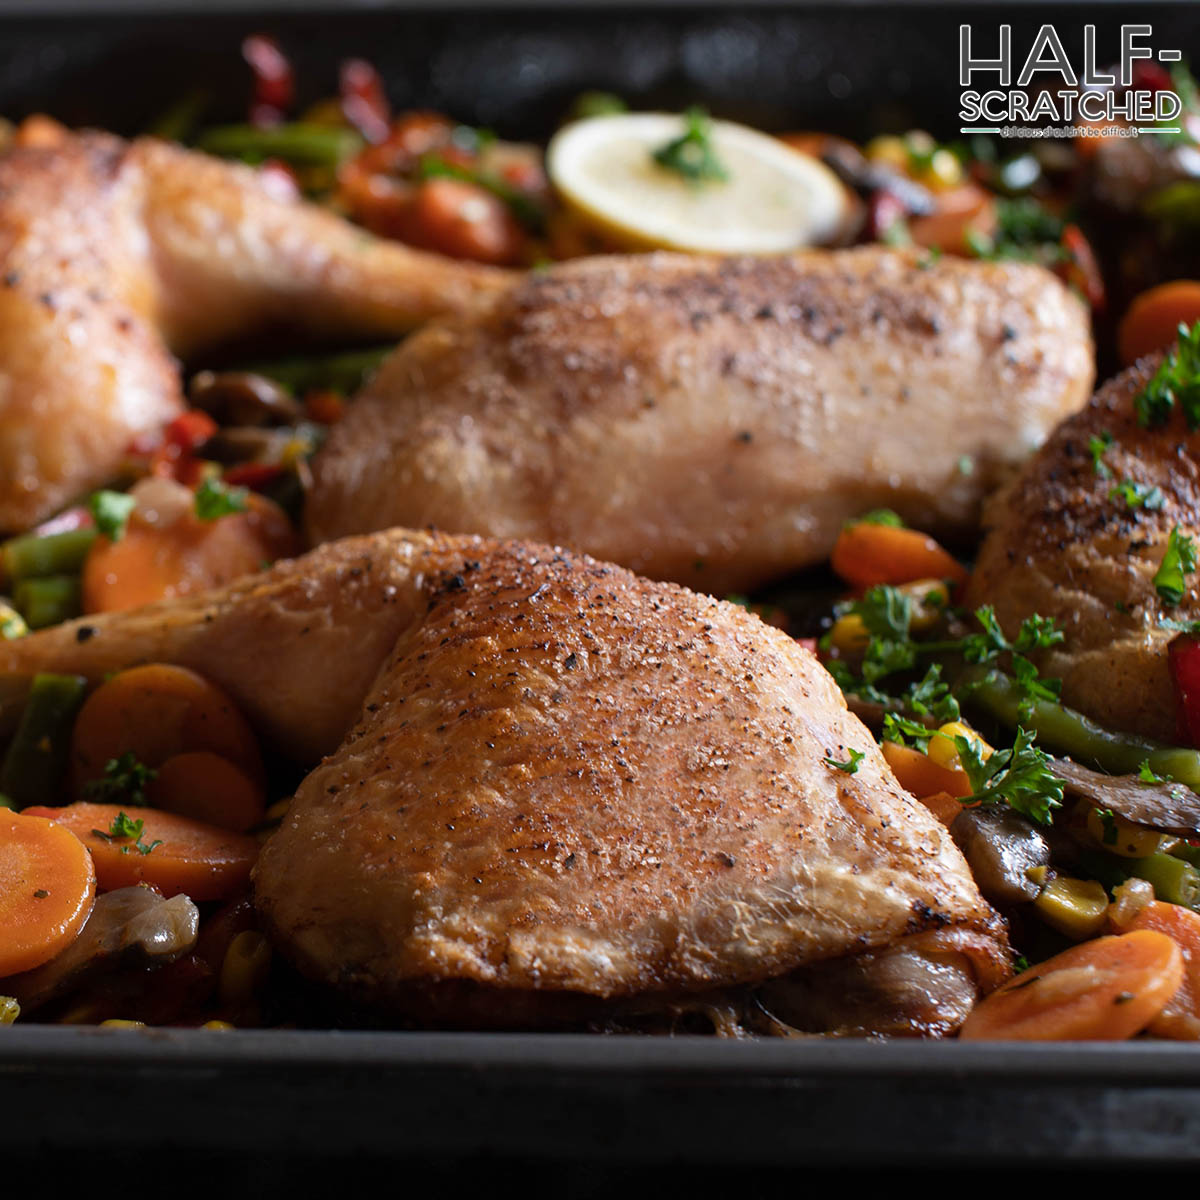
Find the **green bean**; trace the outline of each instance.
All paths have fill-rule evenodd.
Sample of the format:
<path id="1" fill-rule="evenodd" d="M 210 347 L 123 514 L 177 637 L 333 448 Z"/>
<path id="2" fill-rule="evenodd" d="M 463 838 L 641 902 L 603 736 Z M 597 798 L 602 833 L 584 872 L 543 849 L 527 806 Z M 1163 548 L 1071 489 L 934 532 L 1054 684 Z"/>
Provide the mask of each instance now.
<path id="1" fill-rule="evenodd" d="M 1182 859 L 1166 853 L 1157 853 L 1140 859 L 1130 860 L 1128 871 L 1131 877 L 1143 879 L 1152 884 L 1157 899 L 1194 909 L 1200 897 L 1200 871 Z"/>
<path id="2" fill-rule="evenodd" d="M 1082 714 L 1055 702 L 1040 699 L 1025 705 L 1026 695 L 1013 679 L 999 671 L 967 670 L 961 678 L 963 703 L 977 705 L 1005 724 L 1033 730 L 1044 747 L 1111 773 L 1134 774 L 1146 759 L 1154 771 L 1200 792 L 1200 751 L 1170 746 L 1134 735 L 1117 733 L 1103 728 Z"/>
<path id="3" fill-rule="evenodd" d="M 79 615 L 81 607 L 81 588 L 79 576 L 71 575 L 57 575 L 41 578 L 23 579 L 14 590 L 15 603 L 30 628 L 36 630 L 60 623 Z"/>
<path id="4" fill-rule="evenodd" d="M 200 149 L 219 156 L 237 158 L 252 162 L 275 158 L 299 166 L 321 166 L 333 168 L 359 150 L 363 144 L 360 135 L 346 128 L 296 122 L 271 128 L 261 128 L 250 125 L 233 125 L 210 128 L 202 133 L 196 143 Z"/>
<path id="5" fill-rule="evenodd" d="M 145 130 L 149 136 L 171 141 L 183 142 L 191 135 L 209 102 L 208 93 L 201 89 L 194 89 L 183 96 L 169 107 Z"/>
<path id="6" fill-rule="evenodd" d="M 308 390 L 329 389 L 348 395 L 358 390 L 367 374 L 374 371 L 395 347 L 391 344 L 315 357 L 291 358 L 246 366 L 245 371 L 264 376 L 282 385 L 294 394 L 302 394 Z"/>
<path id="7" fill-rule="evenodd" d="M 97 535 L 96 529 L 86 528 L 42 536 L 27 535 L 11 539 L 0 548 L 5 572 L 12 581 L 55 575 L 73 574 L 79 571 Z"/>
<path id="8" fill-rule="evenodd" d="M 53 803 L 68 763 L 69 742 L 76 714 L 85 696 L 87 680 L 80 676 L 40 674 L 34 677 L 20 722 L 0 768 L 0 792 L 9 797 L 17 809 L 38 803 Z"/>

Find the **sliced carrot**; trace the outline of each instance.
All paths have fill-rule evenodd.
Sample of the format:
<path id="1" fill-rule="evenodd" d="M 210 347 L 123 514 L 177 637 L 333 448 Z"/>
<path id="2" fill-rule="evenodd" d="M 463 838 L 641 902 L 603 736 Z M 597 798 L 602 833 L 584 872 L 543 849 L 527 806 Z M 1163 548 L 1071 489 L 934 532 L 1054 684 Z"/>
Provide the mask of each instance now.
<path id="1" fill-rule="evenodd" d="M 169 897 L 183 892 L 196 901 L 227 899 L 246 886 L 259 849 L 256 839 L 152 808 L 80 802 L 61 808 L 30 808 L 24 812 L 48 818 L 72 832 L 92 854 L 98 886 L 105 891 L 146 882 Z M 113 836 L 121 813 L 131 820 L 144 822 L 139 838 Z"/>
<path id="2" fill-rule="evenodd" d="M 100 536 L 90 549 L 82 571 L 82 599 L 85 612 L 96 613 L 123 610 L 221 585 L 258 570 L 267 562 L 293 554 L 299 548 L 289 518 L 276 504 L 257 494 L 249 495 L 247 510 L 204 522 L 190 513 L 162 528 L 132 519 L 119 542 Z"/>
<path id="3" fill-rule="evenodd" d="M 965 581 L 967 573 L 964 567 L 931 537 L 916 530 L 867 522 L 853 522 L 844 527 L 838 537 L 831 556 L 831 565 L 836 574 L 854 587 L 865 588 L 882 584 L 897 585 L 924 579 L 947 579 L 959 584 Z"/>
<path id="4" fill-rule="evenodd" d="M 265 790 L 243 770 L 228 759 L 212 752 L 202 750 L 180 753 L 169 758 L 158 767 L 157 778 L 146 787 L 146 799 L 155 807 L 235 832 L 246 832 L 263 821 L 265 813 Z"/>
<path id="5" fill-rule="evenodd" d="M 526 237 L 510 208 L 498 197 L 472 182 L 445 177 L 435 177 L 425 181 L 418 186 L 412 202 L 410 240 L 415 244 L 454 257 L 502 265 L 519 263 L 526 244 Z"/>
<path id="6" fill-rule="evenodd" d="M 120 672 L 104 682 L 87 699 L 78 713 L 72 735 L 71 768 L 77 796 L 84 797 L 88 784 L 103 777 L 107 762 L 130 752 L 145 766 L 157 769 L 173 757 L 191 751 L 209 751 L 231 761 L 260 786 L 265 777 L 256 735 L 231 698 L 221 689 L 190 669 L 168 664 L 148 664 Z"/>
<path id="7" fill-rule="evenodd" d="M 1129 366 L 1141 357 L 1175 343 L 1179 324 L 1183 323 L 1190 327 L 1200 316 L 1200 280 L 1176 280 L 1148 289 L 1133 300 L 1120 322 L 1117 333 L 1118 351 L 1122 365 Z"/>
<path id="8" fill-rule="evenodd" d="M 0 977 L 26 971 L 47 962 L 70 944 L 90 915 L 96 889 L 96 875 L 90 855 L 76 834 L 33 812 L 16 813 L 0 809 Z"/>
<path id="9" fill-rule="evenodd" d="M 973 236 L 988 237 L 995 232 L 997 225 L 997 214 L 994 200 L 984 189 L 973 183 L 965 183 L 935 194 L 936 208 L 931 214 L 913 217 L 908 224 L 910 236 L 917 245 L 940 250 L 946 253 L 966 255 L 971 253 Z"/>
<path id="10" fill-rule="evenodd" d="M 956 796 L 944 791 L 940 791 L 919 797 L 920 803 L 925 806 L 940 823 L 948 827 L 952 824 L 956 817 L 964 811 L 964 806 Z"/>
<path id="11" fill-rule="evenodd" d="M 899 784 L 917 798 L 931 797 L 938 793 L 945 793 L 952 798 L 970 796 L 973 791 L 968 777 L 963 770 L 944 767 L 919 750 L 886 740 L 881 745 L 884 756 Z"/>
<path id="12" fill-rule="evenodd" d="M 1165 934 L 1173 939 L 1183 953 L 1184 971 L 1182 983 L 1162 1012 L 1149 1025 L 1148 1032 L 1156 1036 L 1177 1040 L 1200 1041 L 1200 914 L 1178 905 L 1152 900 L 1125 928 L 1129 930 L 1149 929 Z"/>
<path id="13" fill-rule="evenodd" d="M 1169 935 L 1151 930 L 1140 930 L 1122 935 L 1105 937 L 1082 943 L 1018 975 L 977 1005 L 961 1028 L 960 1037 L 967 1040 L 1096 1041 L 1122 1041 L 1144 1030 L 1163 1010 L 1179 987 L 1184 975 L 1183 953 Z"/>

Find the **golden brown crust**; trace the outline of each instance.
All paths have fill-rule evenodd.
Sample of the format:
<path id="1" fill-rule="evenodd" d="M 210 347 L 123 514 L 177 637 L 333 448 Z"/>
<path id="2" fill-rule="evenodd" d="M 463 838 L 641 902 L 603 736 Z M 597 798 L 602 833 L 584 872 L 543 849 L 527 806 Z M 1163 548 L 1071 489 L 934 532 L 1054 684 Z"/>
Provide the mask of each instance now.
<path id="1" fill-rule="evenodd" d="M 993 603 L 1004 628 L 1011 633 L 1033 612 L 1056 618 L 1065 633 L 1065 643 L 1044 655 L 1043 672 L 1063 678 L 1063 701 L 1110 727 L 1173 742 L 1177 735 L 1174 700 L 1165 651 L 1175 632 L 1159 623 L 1165 618 L 1188 620 L 1200 617 L 1200 599 L 1191 585 L 1179 607 L 1164 605 L 1153 584 L 1173 526 L 1194 537 L 1200 534 L 1200 434 L 1189 432 L 1178 412 L 1161 429 L 1140 427 L 1132 402 L 1162 360 L 1157 354 L 1126 370 L 1102 387 L 1083 411 L 1060 426 L 1022 474 L 989 504 L 985 518 L 988 529 L 969 588 L 968 604 Z M 1125 480 L 1161 490 L 1163 508 L 1130 507 L 1111 489 Z M 1113 442 L 1103 455 L 1104 471 L 1096 471 L 1088 442 L 1109 433 Z"/>
<path id="2" fill-rule="evenodd" d="M 883 504 L 936 533 L 961 536 L 975 527 L 980 499 L 1066 415 L 1082 404 L 1092 383 L 1091 348 L 1085 311 L 1061 284 L 1036 267 L 945 259 L 927 266 L 914 254 L 870 247 L 766 259 L 708 259 L 666 254 L 576 261 L 531 275 L 479 315 L 430 327 L 401 347 L 359 397 L 316 460 L 306 519 L 313 541 L 400 524 L 564 543 L 651 575 L 719 592 L 751 585 L 826 557 L 844 518 Z"/>
<path id="3" fill-rule="evenodd" d="M 760 981 L 809 962 L 861 952 L 925 931 L 967 931 L 982 981 L 1006 964 L 1005 935 L 945 830 L 896 783 L 872 738 L 813 655 L 741 608 L 548 547 L 394 531 L 331 545 L 217 594 L 85 622 L 65 627 L 0 646 L 0 671 L 71 668 L 92 674 L 150 657 L 202 667 L 285 745 L 327 747 L 339 720 L 341 743 L 303 782 L 282 827 L 264 848 L 256 873 L 257 902 L 277 940 L 306 973 L 399 1014 L 422 1017 L 435 1007 L 445 1023 L 476 1020 L 481 995 L 495 997 L 498 1024 L 579 1015 L 593 1000 L 696 991 Z M 853 775 L 823 761 L 849 759 L 852 748 L 864 755 Z"/>

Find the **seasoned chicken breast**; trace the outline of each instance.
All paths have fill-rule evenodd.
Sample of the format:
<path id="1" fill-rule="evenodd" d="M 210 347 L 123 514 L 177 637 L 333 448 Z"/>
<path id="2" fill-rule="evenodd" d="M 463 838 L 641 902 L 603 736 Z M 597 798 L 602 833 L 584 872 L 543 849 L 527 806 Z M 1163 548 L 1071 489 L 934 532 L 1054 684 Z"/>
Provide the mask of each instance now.
<path id="1" fill-rule="evenodd" d="M 179 372 L 171 352 L 184 355 L 278 325 L 331 337 L 396 337 L 433 316 L 466 310 L 478 296 L 506 285 L 512 275 L 379 241 L 330 214 L 278 190 L 263 174 L 147 138 L 130 144 L 105 134 L 66 135 L 58 146 L 16 149 L 0 158 L 0 533 L 21 530 L 114 475 L 133 436 L 159 427 L 183 409 Z"/>
<path id="2" fill-rule="evenodd" d="M 195 667 L 228 689 L 274 742 L 310 761 L 327 755 L 305 780 L 256 867 L 256 902 L 277 943 L 303 971 L 389 1016 L 452 1025 L 514 1026 L 595 1019 L 621 1005 L 645 1008 L 791 981 L 791 1007 L 844 1032 L 947 1033 L 958 1025 L 978 994 L 1008 973 L 1006 937 L 945 829 L 897 785 L 872 738 L 813 655 L 742 608 L 546 546 L 395 531 L 335 543 L 215 593 L 61 627 L 0 646 L 0 672 L 69 668 L 97 678 L 114 668 L 151 658 Z M 830 987 L 844 989 L 852 979 L 856 1005 L 838 1013 Z M 826 967 L 854 955 L 857 972 Z"/>
<path id="3" fill-rule="evenodd" d="M 1014 634 L 1023 619 L 1035 613 L 1055 618 L 1065 633 L 1064 643 L 1044 653 L 1042 672 L 1063 679 L 1063 701 L 1111 727 L 1173 742 L 1177 736 L 1174 699 L 1165 650 L 1175 632 L 1160 623 L 1165 618 L 1188 620 L 1200 617 L 1200 598 L 1191 585 L 1179 606 L 1166 606 L 1153 585 L 1173 526 L 1192 536 L 1200 536 L 1200 434 L 1189 432 L 1178 412 L 1162 428 L 1141 428 L 1132 403 L 1162 360 L 1158 354 L 1125 371 L 1101 388 L 1083 411 L 1061 425 L 1017 479 L 988 505 L 987 531 L 969 586 L 968 604 L 992 603 L 1005 630 Z M 1119 491 L 1124 481 L 1160 492 L 1161 503 L 1131 505 Z"/>
<path id="4" fill-rule="evenodd" d="M 577 261 L 532 274 L 481 313 L 437 324 L 405 342 L 360 395 L 316 459 L 306 521 L 314 542 L 398 524 L 564 543 L 647 574 L 719 592 L 742 589 L 826 558 L 845 518 L 884 505 L 941 537 L 961 538 L 976 528 L 981 499 L 1065 417 L 1084 403 L 1092 383 L 1088 319 L 1080 303 L 1048 272 L 1025 264 L 923 259 L 913 253 L 872 247 L 767 259 L 708 259 L 662 255 Z"/>

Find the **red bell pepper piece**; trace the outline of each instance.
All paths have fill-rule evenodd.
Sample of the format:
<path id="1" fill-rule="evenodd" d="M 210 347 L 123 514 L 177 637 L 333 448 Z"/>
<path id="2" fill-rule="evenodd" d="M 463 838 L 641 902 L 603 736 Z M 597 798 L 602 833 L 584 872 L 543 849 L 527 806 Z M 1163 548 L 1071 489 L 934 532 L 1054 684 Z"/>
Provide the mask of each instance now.
<path id="1" fill-rule="evenodd" d="M 1180 738 L 1186 744 L 1200 748 L 1200 636 L 1188 633 L 1180 633 L 1170 641 L 1168 648 L 1168 660 L 1170 673 L 1178 702 L 1177 723 Z"/>

